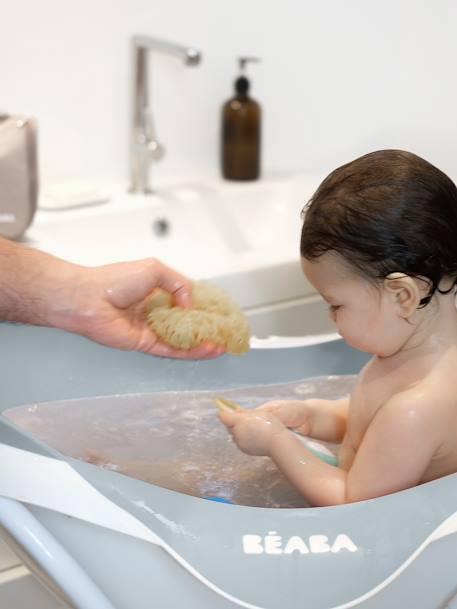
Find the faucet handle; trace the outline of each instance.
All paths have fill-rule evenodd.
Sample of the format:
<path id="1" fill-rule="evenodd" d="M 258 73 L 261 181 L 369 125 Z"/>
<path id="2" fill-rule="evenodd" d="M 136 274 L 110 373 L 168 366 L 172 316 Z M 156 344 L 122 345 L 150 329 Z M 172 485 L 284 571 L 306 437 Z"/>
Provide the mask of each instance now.
<path id="1" fill-rule="evenodd" d="M 165 147 L 161 145 L 158 141 L 154 140 L 150 140 L 147 144 L 147 148 L 150 158 L 157 161 L 161 160 L 165 154 Z"/>

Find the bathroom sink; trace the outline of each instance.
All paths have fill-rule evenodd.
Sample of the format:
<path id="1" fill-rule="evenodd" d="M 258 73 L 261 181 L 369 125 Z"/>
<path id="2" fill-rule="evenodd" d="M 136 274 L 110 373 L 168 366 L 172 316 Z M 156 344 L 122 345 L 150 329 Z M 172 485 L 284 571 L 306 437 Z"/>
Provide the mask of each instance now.
<path id="1" fill-rule="evenodd" d="M 279 263 L 298 258 L 299 237 L 301 224 L 300 211 L 319 181 L 312 176 L 296 178 L 269 180 L 246 184 L 233 184 L 220 181 L 194 183 L 190 182 L 159 188 L 156 194 L 148 196 L 117 193 L 106 203 L 74 209 L 45 211 L 39 209 L 34 223 L 27 233 L 26 243 L 80 264 L 93 265 L 152 256 L 193 276 L 208 277 Z"/>
<path id="2" fill-rule="evenodd" d="M 250 249 L 259 251 L 278 250 L 277 255 L 283 257 L 290 254 L 294 257 L 298 257 L 301 227 L 302 221 L 300 212 L 315 188 L 314 183 L 307 184 L 302 181 L 292 181 L 285 184 L 270 184 L 267 188 L 263 185 L 253 186 L 248 190 L 236 189 L 223 193 L 220 199 L 220 209 L 232 217 L 234 226 Z"/>
<path id="3" fill-rule="evenodd" d="M 224 259 L 229 250 L 215 230 L 211 221 L 197 210 L 195 205 L 154 195 L 148 197 L 119 193 L 106 203 L 89 207 L 59 211 L 38 211 L 35 223 L 27 233 L 27 243 L 68 260 L 81 264 L 92 265 L 149 257 L 155 257 L 170 265 L 187 272 L 191 269 L 199 269 L 212 264 L 207 252 L 211 252 L 216 260 Z"/>
<path id="4" fill-rule="evenodd" d="M 297 300 L 314 292 L 304 279 L 299 262 L 299 245 L 301 222 L 300 212 L 320 182 L 317 175 L 301 175 L 293 177 L 263 180 L 251 183 L 234 183 L 217 180 L 186 181 L 159 186 L 155 195 L 132 195 L 120 191 L 104 203 L 75 209 L 51 210 L 39 209 L 25 239 L 25 243 L 70 261 L 88 266 L 149 257 L 154 257 L 194 279 L 211 279 L 229 291 L 245 311 L 293 300 L 298 322 L 302 316 L 301 305 Z M 259 313 L 269 328 L 269 316 L 259 309 Z M 288 318 L 287 306 L 280 316 Z M 311 329 L 317 325 L 313 320 Z"/>

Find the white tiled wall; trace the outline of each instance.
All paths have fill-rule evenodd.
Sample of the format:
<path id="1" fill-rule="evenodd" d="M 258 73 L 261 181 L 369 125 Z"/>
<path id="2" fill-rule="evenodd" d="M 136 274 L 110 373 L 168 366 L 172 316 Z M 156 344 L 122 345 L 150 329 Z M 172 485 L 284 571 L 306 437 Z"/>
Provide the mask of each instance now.
<path id="1" fill-rule="evenodd" d="M 457 3 L 452 0 L 387 0 L 380 2 L 361 0 L 275 0 L 232 0 L 228 2 L 209 0 L 39 0 L 1 0 L 0 54 L 2 58 L 0 109 L 35 114 L 40 120 L 42 169 L 45 179 L 80 178 L 126 179 L 129 107 L 129 35 L 140 32 L 194 45 L 202 49 L 205 58 L 200 68 L 184 68 L 175 60 L 156 56 L 151 63 L 153 106 L 159 133 L 168 153 L 156 170 L 159 175 L 218 168 L 219 107 L 230 93 L 236 55 L 249 53 L 262 57 L 263 63 L 252 68 L 253 93 L 264 105 L 264 167 L 273 170 L 292 170 L 318 167 L 324 171 L 367 151 L 387 147 L 411 148 L 457 178 L 457 38 L 455 34 Z"/>

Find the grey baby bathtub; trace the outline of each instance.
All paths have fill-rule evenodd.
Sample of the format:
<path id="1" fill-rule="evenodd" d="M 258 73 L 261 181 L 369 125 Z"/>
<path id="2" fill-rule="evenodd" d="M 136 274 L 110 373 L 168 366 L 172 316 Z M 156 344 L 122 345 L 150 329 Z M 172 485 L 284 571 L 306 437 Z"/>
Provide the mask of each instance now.
<path id="1" fill-rule="evenodd" d="M 43 582 L 75 609 L 234 609 L 238 607 L 270 609 L 329 609 L 359 607 L 366 609 L 422 609 L 457 608 L 457 475 L 378 499 L 338 507 L 291 509 L 274 509 L 222 504 L 165 489 L 63 456 L 17 428 L 2 415 L 0 422 L 1 470 L 16 472 L 12 480 L 0 474 L 0 533 Z M 255 349 L 242 358 L 228 356 L 200 363 L 196 376 L 193 363 L 155 358 L 106 348 L 83 338 L 55 330 L 0 323 L 1 411 L 23 404 L 92 396 L 188 389 L 215 389 L 284 382 L 325 374 L 352 374 L 359 370 L 367 358 L 337 340 L 309 346 L 278 349 Z M 23 479 L 16 467 L 24 457 Z M 33 497 L 41 492 L 42 502 Z"/>

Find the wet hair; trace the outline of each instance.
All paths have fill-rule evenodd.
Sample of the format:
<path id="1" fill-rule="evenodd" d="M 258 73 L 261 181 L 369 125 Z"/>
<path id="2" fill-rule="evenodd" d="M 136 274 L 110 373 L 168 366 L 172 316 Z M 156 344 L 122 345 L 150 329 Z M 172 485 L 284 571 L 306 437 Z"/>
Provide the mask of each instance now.
<path id="1" fill-rule="evenodd" d="M 304 220 L 302 229 L 300 251 L 302 256 L 312 262 L 328 251 L 337 253 L 366 278 L 373 281 L 385 279 L 390 273 L 399 272 L 426 280 L 430 286 L 428 294 L 420 302 L 420 306 L 427 305 L 435 292 L 448 293 L 457 285 L 457 188 L 450 178 L 427 161 L 411 153 L 399 150 L 381 150 L 363 156 L 338 168 L 325 178 L 302 212 Z M 439 285 L 444 276 L 455 278 L 450 290 L 440 290 Z"/>

